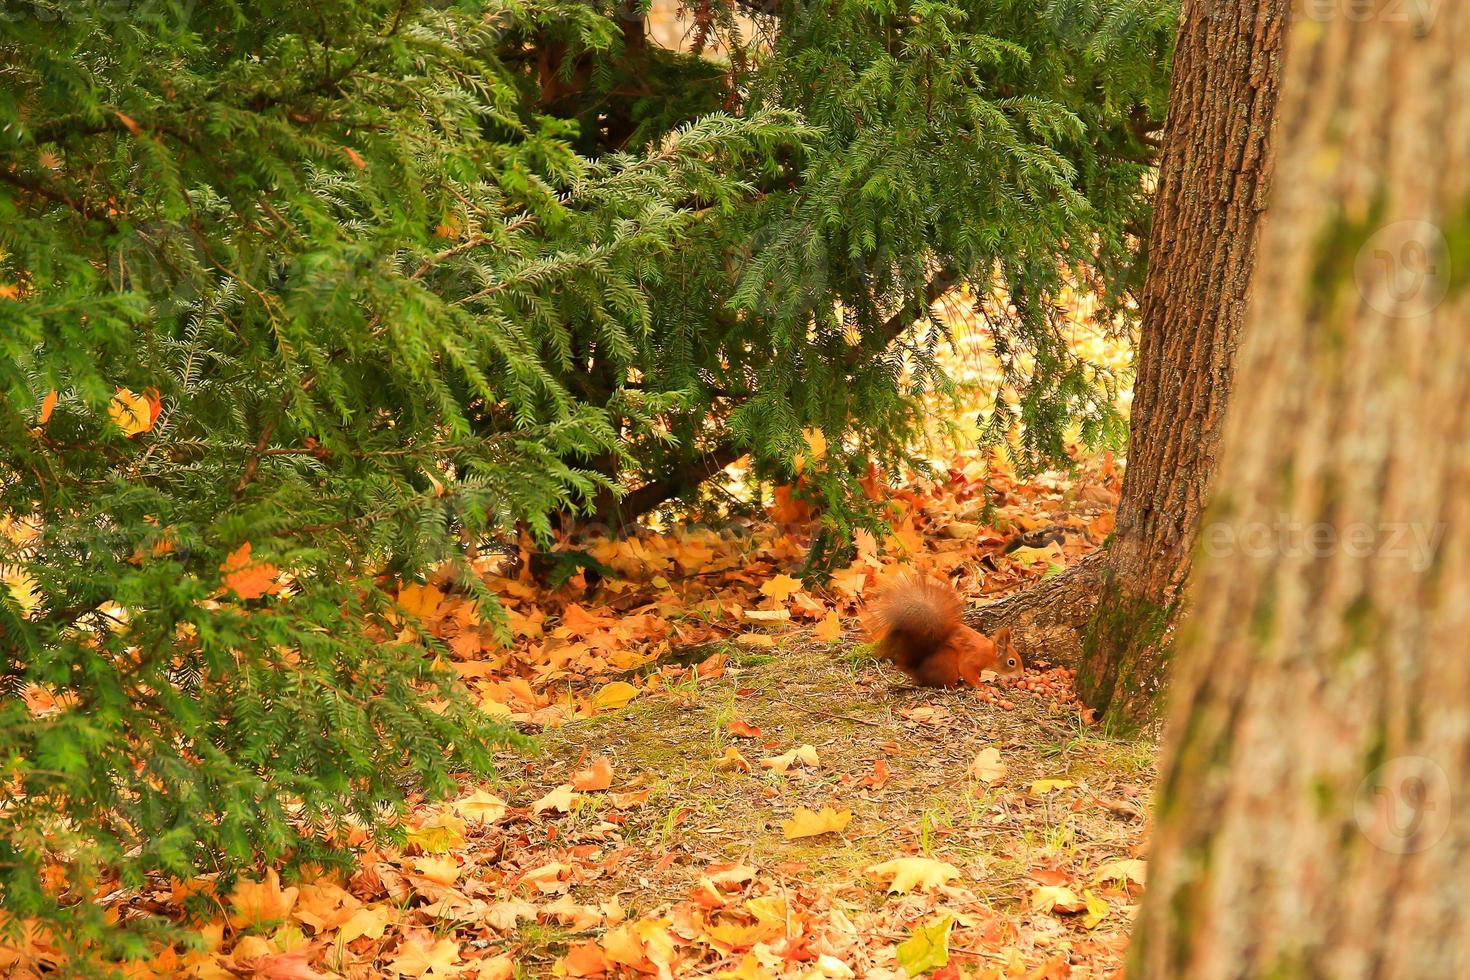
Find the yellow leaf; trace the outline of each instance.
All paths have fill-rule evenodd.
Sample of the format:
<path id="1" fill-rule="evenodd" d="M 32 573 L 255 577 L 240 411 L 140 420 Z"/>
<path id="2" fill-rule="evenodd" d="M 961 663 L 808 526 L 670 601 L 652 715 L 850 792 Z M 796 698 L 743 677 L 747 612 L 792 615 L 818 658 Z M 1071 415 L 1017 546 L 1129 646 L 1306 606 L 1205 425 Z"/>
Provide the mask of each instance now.
<path id="1" fill-rule="evenodd" d="M 1066 913 L 1074 913 L 1082 911 L 1086 906 L 1070 887 L 1057 885 L 1055 886 L 1042 886 L 1035 889 L 1032 895 L 1032 906 L 1035 911 L 1043 913 L 1054 911 Z"/>
<path id="2" fill-rule="evenodd" d="M 891 893 L 907 894 L 916 887 L 926 891 L 943 884 L 959 876 L 959 870 L 946 862 L 920 857 L 897 859 L 868 867 L 864 873 L 878 877 L 891 879 L 887 890 Z"/>
<path id="3" fill-rule="evenodd" d="M 153 424 L 152 410 L 147 398 L 126 388 L 119 388 L 109 406 L 108 415 L 129 437 L 149 431 Z"/>
<path id="4" fill-rule="evenodd" d="M 1110 909 L 1107 901 L 1099 896 L 1090 889 L 1084 889 L 1083 896 L 1086 907 L 1086 914 L 1083 919 L 1084 928 L 1092 929 L 1108 916 Z"/>
<path id="5" fill-rule="evenodd" d="M 1073 781 L 1062 779 L 1042 779 L 1033 781 L 1030 787 L 1030 793 L 1035 796 L 1040 796 L 1049 793 L 1069 788 L 1074 785 Z"/>
<path id="6" fill-rule="evenodd" d="M 803 586 L 799 580 L 785 574 L 781 574 L 770 579 L 761 586 L 760 592 L 778 602 L 784 602 L 793 594 L 801 590 Z"/>
<path id="7" fill-rule="evenodd" d="M 825 436 L 821 429 L 814 428 L 802 429 L 802 435 L 808 447 L 807 456 L 813 461 L 821 459 L 825 456 L 828 444 Z"/>
<path id="8" fill-rule="evenodd" d="M 715 974 L 716 980 L 775 980 L 776 974 L 764 967 L 753 953 L 746 953 L 736 970 L 728 970 Z"/>
<path id="9" fill-rule="evenodd" d="M 1098 869 L 1096 876 L 1098 881 L 1115 880 L 1121 882 L 1133 882 L 1141 885 L 1146 883 L 1146 861 L 1134 859 L 1126 859 L 1106 863 Z"/>
<path id="10" fill-rule="evenodd" d="M 973 777 L 987 783 L 993 783 L 1004 777 L 1007 771 L 1007 767 L 1001 759 L 999 750 L 993 746 L 984 748 L 977 754 L 970 767 L 970 772 Z"/>
<path id="11" fill-rule="evenodd" d="M 899 944 L 895 950 L 897 962 L 910 977 L 916 977 L 944 966 L 949 962 L 948 942 L 954 920 L 952 916 L 945 914 L 916 929 L 910 938 Z"/>
<path id="12" fill-rule="evenodd" d="M 0 566 L 0 583 L 6 587 L 19 607 L 23 617 L 28 616 L 41 605 L 41 598 L 38 585 L 35 579 L 20 566 Z"/>
<path id="13" fill-rule="evenodd" d="M 820 767 L 820 760 L 815 748 L 809 744 L 805 744 L 799 747 L 777 756 L 768 757 L 761 760 L 761 765 L 778 773 L 784 773 L 794 764 L 798 763 L 805 767 L 815 769 Z"/>
<path id="14" fill-rule="evenodd" d="M 826 642 L 833 642 L 840 639 L 842 632 L 841 621 L 836 611 L 832 610 L 818 623 L 814 630 L 814 636 L 819 640 Z"/>
<path id="15" fill-rule="evenodd" d="M 396 917 L 395 910 L 387 905 L 361 908 L 355 911 L 342 925 L 337 934 L 338 941 L 345 944 L 363 936 L 373 939 L 381 939 L 386 928 Z"/>
<path id="16" fill-rule="evenodd" d="M 839 833 L 847 827 L 851 820 L 851 811 L 847 809 L 838 812 L 830 806 L 826 806 L 818 813 L 804 807 L 799 807 L 791 820 L 781 823 L 784 839 L 790 840 L 820 835 L 828 833 Z"/>
<path id="17" fill-rule="evenodd" d="M 579 797 L 570 784 L 562 784 L 535 802 L 532 806 L 532 813 L 539 814 L 551 809 L 563 813 L 569 812 L 576 803 Z"/>
<path id="18" fill-rule="evenodd" d="M 724 755 L 719 759 L 715 760 L 714 767 L 720 770 L 737 770 L 743 772 L 749 772 L 751 767 L 749 762 L 738 749 L 733 746 L 727 746 Z"/>
<path id="19" fill-rule="evenodd" d="M 38 424 L 44 426 L 49 420 L 53 412 L 58 400 L 58 393 L 56 389 L 50 389 L 42 400 L 38 416 Z"/>
<path id="20" fill-rule="evenodd" d="M 504 816 L 507 806 L 504 800 L 483 790 L 477 790 L 469 796 L 453 802 L 450 807 L 461 816 L 469 820 L 493 824 Z"/>
<path id="21" fill-rule="evenodd" d="M 593 707 L 602 710 L 616 709 L 626 706 L 638 693 L 638 689 L 626 681 L 615 681 L 603 686 L 592 698 L 591 703 Z"/>
<path id="22" fill-rule="evenodd" d="M 295 886 L 282 890 L 277 872 L 273 869 L 268 869 L 264 881 L 258 882 L 248 879 L 238 881 L 228 899 L 231 910 L 228 921 L 237 929 L 245 929 L 282 922 L 287 918 L 296 902 L 299 892 Z"/>
<path id="23" fill-rule="evenodd" d="M 1059 546 L 1054 542 L 1040 548 L 1024 546 L 1017 548 L 1008 555 L 1016 564 L 1029 565 L 1042 562 L 1064 561 L 1064 557 L 1061 553 Z"/>
<path id="24" fill-rule="evenodd" d="M 459 878 L 461 871 L 460 865 L 452 858 L 419 857 L 412 860 L 417 875 L 432 883 L 447 887 L 451 885 Z"/>
<path id="25" fill-rule="evenodd" d="M 427 622 L 435 618 L 444 597 L 440 589 L 427 585 L 409 584 L 400 589 L 397 598 L 398 604 L 411 615 Z"/>
<path id="26" fill-rule="evenodd" d="M 415 940 L 405 940 L 397 949 L 397 957 L 388 964 L 388 969 L 403 977 L 449 976 L 457 972 L 456 965 L 460 959 L 460 946 L 452 940 L 445 938 L 430 946 Z"/>
<path id="27" fill-rule="evenodd" d="M 430 853 L 446 853 L 463 845 L 465 840 L 464 834 L 465 824 L 463 820 L 451 814 L 438 814 L 427 819 L 417 826 L 409 828 L 406 835 L 406 843 L 417 846 L 424 851 Z"/>

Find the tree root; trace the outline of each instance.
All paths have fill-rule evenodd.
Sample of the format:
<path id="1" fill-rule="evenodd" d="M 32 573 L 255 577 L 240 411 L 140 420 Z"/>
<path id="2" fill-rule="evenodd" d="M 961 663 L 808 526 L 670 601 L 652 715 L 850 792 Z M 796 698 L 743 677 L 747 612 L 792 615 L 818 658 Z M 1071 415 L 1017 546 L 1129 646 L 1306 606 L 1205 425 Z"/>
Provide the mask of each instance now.
<path id="1" fill-rule="evenodd" d="M 1027 660 L 1044 659 L 1054 664 L 1075 665 L 1080 662 L 1086 630 L 1101 591 L 1107 551 L 1101 550 L 1085 557 L 1059 574 L 1028 588 L 985 605 L 971 608 L 965 614 L 966 624 L 988 635 L 1003 627 L 1011 627 L 1014 643 Z"/>

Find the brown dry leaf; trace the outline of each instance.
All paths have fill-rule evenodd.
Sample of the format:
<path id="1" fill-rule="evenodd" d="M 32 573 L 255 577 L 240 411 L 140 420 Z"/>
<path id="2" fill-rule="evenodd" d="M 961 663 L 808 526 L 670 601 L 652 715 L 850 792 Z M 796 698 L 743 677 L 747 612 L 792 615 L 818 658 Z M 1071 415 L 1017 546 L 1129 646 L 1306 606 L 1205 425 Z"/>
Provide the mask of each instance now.
<path id="1" fill-rule="evenodd" d="M 885 759 L 880 758 L 874 761 L 874 772 L 860 780 L 858 786 L 876 790 L 880 790 L 888 783 L 890 776 Z"/>
<path id="2" fill-rule="evenodd" d="M 616 809 L 621 810 L 643 805 L 648 801 L 651 791 L 646 789 L 619 793 L 610 793 L 608 798 Z"/>
<path id="3" fill-rule="evenodd" d="M 987 783 L 993 783 L 1003 778 L 1007 771 L 1007 766 L 1001 759 L 999 750 L 993 746 L 982 749 L 976 756 L 970 767 L 970 774 L 975 778 Z"/>
<path id="4" fill-rule="evenodd" d="M 513 931 L 520 920 L 535 920 L 537 916 L 537 908 L 532 903 L 516 900 L 510 900 L 491 904 L 485 910 L 484 919 L 491 927 L 503 934 Z"/>

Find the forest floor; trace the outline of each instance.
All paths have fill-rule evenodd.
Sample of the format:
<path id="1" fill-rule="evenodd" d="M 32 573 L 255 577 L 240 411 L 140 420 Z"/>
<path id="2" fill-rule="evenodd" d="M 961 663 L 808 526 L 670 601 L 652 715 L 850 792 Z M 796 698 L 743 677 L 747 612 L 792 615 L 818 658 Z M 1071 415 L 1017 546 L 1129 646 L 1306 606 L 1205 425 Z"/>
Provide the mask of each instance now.
<path id="1" fill-rule="evenodd" d="M 1107 455 L 1079 459 L 1074 472 L 1021 480 L 999 459 L 970 452 L 924 476 L 869 487 L 893 531 L 881 539 L 860 531 L 851 561 L 827 578 L 798 578 L 816 521 L 798 489 L 779 489 L 758 509 L 714 527 L 560 542 L 547 553 L 481 558 L 477 568 L 504 605 L 504 616 L 488 616 L 444 579 L 400 587 L 397 601 L 442 639 L 447 660 L 484 711 L 533 736 L 528 746 L 504 748 L 496 778 L 465 781 L 456 799 L 415 803 L 400 839 L 390 843 L 353 832 L 358 859 L 348 874 L 264 868 L 232 882 L 208 876 L 114 891 L 104 899 L 117 915 L 164 914 L 195 934 L 131 965 L 133 977 L 357 977 L 803 977 L 1109 977 L 1118 973 L 1145 870 L 1141 857 L 1156 745 L 1103 735 L 1071 696 L 1069 672 L 1037 660 L 1021 685 L 952 691 L 917 689 L 870 653 L 859 626 L 863 603 L 897 570 L 916 567 L 946 578 L 979 603 L 1029 585 L 1094 551 L 1110 530 L 1120 475 Z M 19 950 L 0 947 L 0 965 L 39 977 L 55 968 L 43 936 Z M 1040 547 L 1015 546 L 1025 531 L 1042 531 Z"/>

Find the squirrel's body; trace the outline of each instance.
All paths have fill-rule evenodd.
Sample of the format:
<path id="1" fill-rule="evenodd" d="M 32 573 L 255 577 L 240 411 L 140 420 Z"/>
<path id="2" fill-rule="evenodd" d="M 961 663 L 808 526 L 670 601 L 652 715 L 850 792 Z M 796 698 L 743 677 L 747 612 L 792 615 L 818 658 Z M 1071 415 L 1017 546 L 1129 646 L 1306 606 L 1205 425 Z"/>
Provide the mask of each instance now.
<path id="1" fill-rule="evenodd" d="M 1021 675 L 1025 667 L 1012 642 L 1009 627 L 998 631 L 993 640 L 963 623 L 963 600 L 949 585 L 927 577 L 907 574 L 888 587 L 874 603 L 868 614 L 869 630 L 877 646 L 878 655 L 892 661 L 919 686 L 952 687 L 964 682 L 978 687 L 983 669 L 1005 676 Z"/>

